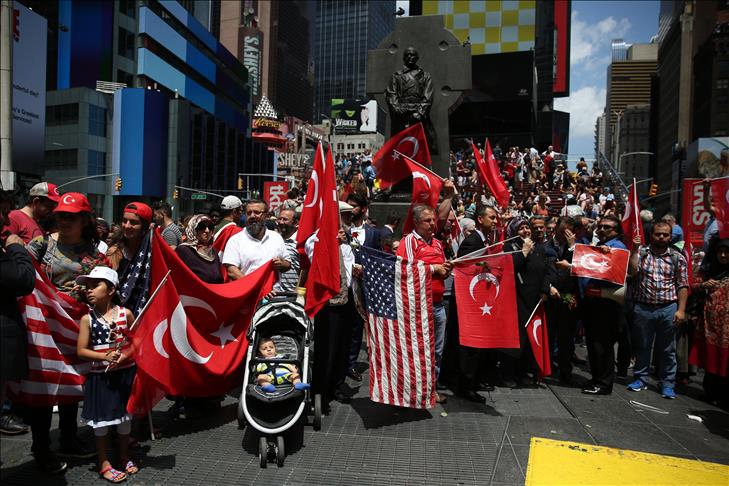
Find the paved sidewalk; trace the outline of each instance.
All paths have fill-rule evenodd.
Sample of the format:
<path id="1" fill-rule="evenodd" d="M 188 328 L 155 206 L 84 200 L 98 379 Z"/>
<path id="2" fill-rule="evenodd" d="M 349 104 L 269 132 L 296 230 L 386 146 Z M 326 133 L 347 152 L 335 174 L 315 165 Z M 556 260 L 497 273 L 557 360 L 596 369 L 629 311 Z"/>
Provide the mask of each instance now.
<path id="1" fill-rule="evenodd" d="M 699 400 L 702 391 L 697 383 L 678 388 L 678 400 L 663 400 L 654 388 L 636 394 L 617 382 L 612 396 L 587 397 L 576 387 L 565 387 L 551 382 L 538 388 L 498 389 L 490 394 L 487 406 L 473 404 L 450 396 L 447 403 L 430 411 L 398 410 L 369 401 L 366 384 L 361 386 L 349 404 L 332 403 L 331 414 L 323 419 L 322 431 L 316 432 L 309 427 L 299 427 L 286 436 L 287 459 L 282 469 L 270 463 L 265 470 L 258 467 L 258 436 L 249 430 L 238 430 L 236 418 L 237 400 L 228 396 L 215 416 L 192 420 L 170 418 L 171 402 L 163 401 L 154 412 L 155 425 L 162 428 L 162 439 L 144 442 L 137 456 L 143 469 L 125 484 L 164 485 L 339 485 L 524 485 L 531 437 L 573 441 L 729 464 L 729 413 Z M 100 484 L 93 460 L 71 462 L 65 476 L 48 476 L 38 473 L 29 454 L 30 434 L 17 437 L 2 436 L 2 465 L 0 481 L 3 485 Z M 701 416 L 703 423 L 687 419 L 687 414 Z M 83 437 L 92 440 L 89 428 L 83 428 Z M 657 407 L 668 414 L 652 411 L 642 405 Z"/>

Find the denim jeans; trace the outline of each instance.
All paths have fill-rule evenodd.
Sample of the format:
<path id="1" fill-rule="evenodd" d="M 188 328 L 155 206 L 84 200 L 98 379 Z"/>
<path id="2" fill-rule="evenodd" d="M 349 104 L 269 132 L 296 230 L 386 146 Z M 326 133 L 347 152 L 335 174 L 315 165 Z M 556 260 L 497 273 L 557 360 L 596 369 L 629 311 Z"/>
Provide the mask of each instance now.
<path id="1" fill-rule="evenodd" d="M 653 306 L 636 303 L 634 309 L 633 349 L 636 355 L 636 362 L 634 368 L 634 377 L 645 381 L 645 377 L 649 374 L 654 337 L 655 339 L 655 352 L 658 358 L 658 373 L 659 379 L 664 387 L 674 387 L 677 367 L 676 350 L 676 332 L 677 328 L 673 321 L 674 315 L 677 309 L 677 304 L 673 303 L 662 306 Z"/>
<path id="2" fill-rule="evenodd" d="M 446 312 L 444 302 L 433 303 L 434 317 L 435 349 L 436 371 L 436 376 L 439 376 L 445 340 L 446 322 Z"/>

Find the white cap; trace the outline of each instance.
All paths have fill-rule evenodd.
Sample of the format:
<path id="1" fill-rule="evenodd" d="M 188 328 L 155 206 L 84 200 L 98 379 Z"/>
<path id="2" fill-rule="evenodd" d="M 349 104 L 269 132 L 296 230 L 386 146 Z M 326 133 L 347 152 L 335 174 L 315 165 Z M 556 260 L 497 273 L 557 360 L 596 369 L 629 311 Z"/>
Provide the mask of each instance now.
<path id="1" fill-rule="evenodd" d="M 243 206 L 242 202 L 237 196 L 231 195 L 227 195 L 229 196 L 224 197 L 221 204 L 221 208 L 224 210 L 230 210 L 239 208 Z"/>
<path id="2" fill-rule="evenodd" d="M 353 207 L 347 203 L 343 201 L 338 201 L 339 206 L 338 208 L 339 212 L 345 212 L 352 211 Z M 297 206 L 295 210 L 296 213 L 302 213 L 304 206 L 302 203 L 301 205 Z"/>
<path id="3" fill-rule="evenodd" d="M 88 285 L 89 280 L 105 280 L 110 283 L 115 287 L 118 287 L 119 280 L 117 272 L 108 267 L 100 266 L 95 266 L 88 275 L 84 275 L 77 277 L 76 282 L 79 285 Z"/>

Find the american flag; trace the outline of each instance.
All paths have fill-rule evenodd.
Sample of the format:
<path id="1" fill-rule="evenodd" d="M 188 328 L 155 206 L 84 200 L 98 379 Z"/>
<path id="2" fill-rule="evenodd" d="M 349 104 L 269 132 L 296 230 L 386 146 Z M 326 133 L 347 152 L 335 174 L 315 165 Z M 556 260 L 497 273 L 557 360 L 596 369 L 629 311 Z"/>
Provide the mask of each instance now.
<path id="1" fill-rule="evenodd" d="M 136 316 L 143 307 L 146 302 L 150 285 L 151 245 L 153 228 L 144 238 L 137 252 L 129 263 L 124 272 L 120 277 L 120 283 L 119 294 L 122 304 Z"/>
<path id="2" fill-rule="evenodd" d="M 412 408 L 431 408 L 435 406 L 435 379 L 434 326 L 431 290 L 431 277 L 429 268 L 422 263 L 408 263 L 401 258 L 363 247 L 362 260 L 364 271 L 364 294 L 368 316 L 368 348 L 370 367 L 370 397 L 375 402 Z"/>
<path id="3" fill-rule="evenodd" d="M 18 298 L 18 306 L 26 325 L 28 342 L 27 349 L 29 372 L 27 378 L 8 385 L 16 401 L 33 406 L 48 406 L 74 403 L 83 399 L 83 391 L 84 375 L 89 371 L 90 363 L 83 361 L 77 356 L 76 347 L 79 330 L 78 320 L 88 312 L 88 307 L 57 291 L 40 272 L 36 270 L 36 281 L 34 290 L 30 295 Z"/>

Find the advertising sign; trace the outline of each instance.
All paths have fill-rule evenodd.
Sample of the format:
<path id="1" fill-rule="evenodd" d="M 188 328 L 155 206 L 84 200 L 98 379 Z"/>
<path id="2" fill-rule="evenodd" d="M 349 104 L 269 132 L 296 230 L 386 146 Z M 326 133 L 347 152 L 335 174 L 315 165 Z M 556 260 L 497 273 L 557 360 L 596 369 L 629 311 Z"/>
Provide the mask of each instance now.
<path id="1" fill-rule="evenodd" d="M 23 167 L 24 172 L 41 173 L 44 157 L 45 135 L 46 85 L 46 52 L 47 20 L 16 1 L 13 5 L 13 99 L 12 108 L 13 112 L 12 131 L 13 142 L 12 147 L 14 167 Z"/>
<path id="2" fill-rule="evenodd" d="M 289 183 L 285 181 L 265 181 L 263 195 L 264 200 L 268 205 L 270 212 L 276 212 L 286 199 L 287 198 L 286 194 L 289 189 Z"/>
<path id="3" fill-rule="evenodd" d="M 304 168 L 308 163 L 310 159 L 308 154 L 276 152 L 277 160 L 277 166 L 279 170 L 286 169 L 297 169 Z"/>
<path id="4" fill-rule="evenodd" d="M 693 176 L 700 176 L 713 178 L 729 176 L 729 137 L 704 137 L 696 139 L 687 149 L 687 169 L 689 174 Z"/>
<path id="5" fill-rule="evenodd" d="M 261 72 L 263 41 L 261 31 L 253 27 L 242 27 L 239 39 L 239 52 L 243 52 L 243 59 L 242 64 L 246 67 L 249 77 L 248 82 L 250 86 L 253 103 L 257 104 L 260 99 L 261 91 Z"/>
<path id="6" fill-rule="evenodd" d="M 331 112 L 331 119 L 333 120 L 335 133 L 340 134 L 367 132 L 374 133 L 377 129 L 377 104 L 375 100 L 348 99 L 332 99 Z"/>
<path id="7" fill-rule="evenodd" d="M 556 0 L 554 4 L 554 68 L 553 91 L 554 96 L 569 96 L 570 46 L 571 10 L 571 2 L 567 0 Z"/>
<path id="8" fill-rule="evenodd" d="M 685 249 L 689 257 L 689 267 L 690 271 L 689 278 L 692 283 L 695 278 L 704 255 L 703 250 L 703 232 L 710 218 L 710 214 L 704 208 L 704 195 L 705 190 L 701 179 L 687 178 L 683 180 L 681 224 L 684 230 Z"/>

